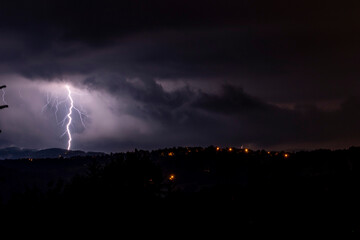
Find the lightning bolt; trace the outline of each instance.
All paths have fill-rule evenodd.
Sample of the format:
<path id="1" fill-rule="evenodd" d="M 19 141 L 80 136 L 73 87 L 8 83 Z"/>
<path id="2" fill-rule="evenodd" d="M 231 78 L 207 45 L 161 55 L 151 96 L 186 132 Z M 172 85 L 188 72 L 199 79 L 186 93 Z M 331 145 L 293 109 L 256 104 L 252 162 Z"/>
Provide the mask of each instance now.
<path id="1" fill-rule="evenodd" d="M 65 117 L 62 121 L 58 122 L 58 116 L 57 114 L 59 110 L 59 106 L 67 101 L 67 99 L 61 101 L 60 102 L 58 98 L 57 98 L 53 101 L 56 102 L 55 109 L 55 113 L 54 111 L 56 121 L 58 124 L 62 124 L 63 127 L 65 121 L 67 117 Z"/>
<path id="2" fill-rule="evenodd" d="M 2 94 L 3 92 L 2 97 L 2 99 L 5 105 L 6 104 L 7 104 L 6 100 L 5 99 L 5 92 L 6 94 L 5 89 L 2 89 Z"/>
<path id="3" fill-rule="evenodd" d="M 49 93 L 46 94 L 46 102 L 41 111 L 42 113 L 48 110 L 54 110 L 55 119 L 57 124 L 65 128 L 65 131 L 60 135 L 60 139 L 61 138 L 66 135 L 68 136 L 68 143 L 67 150 L 70 150 L 71 148 L 72 139 L 71 126 L 75 120 L 72 115 L 75 111 L 78 114 L 80 122 L 84 129 L 86 129 L 85 122 L 85 118 L 90 118 L 87 113 L 83 111 L 82 107 L 78 108 L 74 102 L 73 95 L 76 94 L 76 91 L 72 91 L 69 85 L 66 84 L 65 87 L 67 91 L 67 96 L 63 99 L 59 99 L 59 97 L 53 94 Z M 66 112 L 63 119 L 59 123 L 58 118 L 58 113 L 61 113 L 63 108 Z"/>
<path id="4" fill-rule="evenodd" d="M 79 115 L 80 121 L 83 127 L 86 129 L 85 122 L 84 124 L 83 116 L 88 117 L 86 118 L 90 118 L 87 114 L 83 112 L 74 106 L 73 105 L 73 109 L 77 111 Z"/>
<path id="5" fill-rule="evenodd" d="M 70 105 L 68 115 L 67 113 L 68 122 L 66 126 L 66 131 L 68 135 L 68 145 L 67 150 L 70 150 L 71 146 L 72 137 L 71 134 L 70 127 L 72 120 L 71 113 L 72 115 L 72 110 L 74 106 L 74 103 L 71 95 L 71 91 L 69 86 L 67 85 L 65 86 L 68 91 L 68 98 L 70 101 Z"/>
<path id="6" fill-rule="evenodd" d="M 41 112 L 43 113 L 46 108 L 50 105 L 51 99 L 51 97 L 48 92 L 46 96 L 47 96 L 47 102 L 43 107 Z"/>

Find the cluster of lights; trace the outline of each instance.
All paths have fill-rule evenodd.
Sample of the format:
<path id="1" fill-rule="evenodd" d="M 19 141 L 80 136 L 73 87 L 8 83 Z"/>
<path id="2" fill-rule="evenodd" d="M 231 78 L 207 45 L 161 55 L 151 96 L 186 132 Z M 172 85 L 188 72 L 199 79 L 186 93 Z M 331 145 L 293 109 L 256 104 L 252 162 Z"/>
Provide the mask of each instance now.
<path id="1" fill-rule="evenodd" d="M 173 181 L 175 180 L 175 176 L 174 174 L 170 174 L 168 178 L 169 181 Z M 287 153 L 283 154 L 284 158 L 288 158 L 290 155 Z M 249 149 L 247 148 L 245 148 L 244 151 L 244 153 L 249 153 Z M 168 156 L 174 156 L 174 153 L 169 151 Z M 234 151 L 233 150 L 233 148 L 229 147 L 228 150 L 230 152 Z M 221 149 L 220 147 L 216 147 L 216 151 L 220 151 Z M 210 172 L 210 170 L 208 169 L 206 169 L 203 171 Z M 269 151 L 266 153 L 270 155 L 272 153 Z M 277 151 L 275 154 L 276 155 L 278 155 Z"/>
<path id="2" fill-rule="evenodd" d="M 290 156 L 290 154 L 288 153 L 284 153 L 282 156 L 285 158 L 289 158 Z M 230 147 L 224 149 L 227 149 L 228 152 L 233 152 L 234 150 L 234 148 Z M 250 151 L 250 149 L 246 148 L 244 148 L 243 151 L 245 153 L 249 153 Z M 216 147 L 216 151 L 220 151 L 223 149 L 220 147 Z M 267 151 L 267 154 L 269 155 L 273 154 L 269 151 Z M 274 155 L 277 156 L 280 154 L 277 152 L 275 152 Z"/>
<path id="3" fill-rule="evenodd" d="M 230 147 L 226 149 L 228 150 L 226 151 L 233 152 L 234 150 L 234 148 Z M 220 151 L 222 149 L 220 147 L 216 147 L 216 151 Z M 246 153 L 250 152 L 249 151 L 249 149 L 245 148 L 244 151 Z"/>

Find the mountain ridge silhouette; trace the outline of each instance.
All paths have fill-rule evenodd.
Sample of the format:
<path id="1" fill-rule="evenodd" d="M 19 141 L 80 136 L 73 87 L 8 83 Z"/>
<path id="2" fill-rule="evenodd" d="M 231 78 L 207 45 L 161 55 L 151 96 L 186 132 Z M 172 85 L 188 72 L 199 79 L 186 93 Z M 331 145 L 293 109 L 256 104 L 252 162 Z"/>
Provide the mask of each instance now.
<path id="1" fill-rule="evenodd" d="M 15 159 L 34 158 L 38 159 L 47 158 L 66 158 L 78 156 L 92 156 L 105 155 L 105 153 L 103 152 L 94 152 L 90 151 L 88 152 L 80 150 L 68 150 L 60 148 L 56 148 L 38 149 L 33 149 L 14 147 L 6 147 L 8 148 L 4 148 L 0 149 L 0 160 L 11 159 Z"/>

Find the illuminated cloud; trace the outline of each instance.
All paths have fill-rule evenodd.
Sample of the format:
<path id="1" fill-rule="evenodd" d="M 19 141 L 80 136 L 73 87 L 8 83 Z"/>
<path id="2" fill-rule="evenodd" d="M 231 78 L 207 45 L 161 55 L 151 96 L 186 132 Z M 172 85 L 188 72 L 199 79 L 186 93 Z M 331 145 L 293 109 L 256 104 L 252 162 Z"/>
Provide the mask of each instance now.
<path id="1" fill-rule="evenodd" d="M 46 3 L 37 0 L 16 5 L 13 1 L 5 1 L 0 10 L 0 84 L 6 84 L 6 101 L 11 107 L 0 112 L 0 147 L 13 146 L 36 148 L 67 147 L 67 136 L 60 137 L 64 132 L 64 126 L 58 123 L 66 116 L 65 105 L 60 106 L 56 116 L 53 102 L 44 108 L 50 98 L 65 99 L 64 84 L 69 84 L 74 92 L 74 99 L 87 116 L 82 120 L 73 113 L 73 149 L 112 151 L 185 145 L 228 145 L 236 146 L 246 144 L 262 147 L 277 147 L 320 146 L 340 147 L 359 143 L 358 114 L 360 85 L 358 68 L 359 44 L 357 2 L 351 5 L 327 3 L 326 10 L 319 1 L 302 1 L 295 4 L 282 0 L 275 4 L 265 1 L 205 1 L 171 2 L 163 0 L 156 0 L 149 4 L 136 4 L 132 1 L 87 1 L 86 6 L 65 0 Z M 280 6 L 287 6 L 284 12 Z"/>

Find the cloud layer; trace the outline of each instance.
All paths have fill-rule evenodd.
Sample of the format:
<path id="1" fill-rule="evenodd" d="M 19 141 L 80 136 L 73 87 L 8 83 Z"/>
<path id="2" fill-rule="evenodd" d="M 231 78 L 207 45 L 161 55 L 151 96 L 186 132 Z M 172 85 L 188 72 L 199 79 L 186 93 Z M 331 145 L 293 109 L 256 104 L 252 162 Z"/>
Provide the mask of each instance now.
<path id="1" fill-rule="evenodd" d="M 77 102 L 86 113 L 84 128 L 77 116 L 73 125 L 74 137 L 74 148 L 86 150 L 116 151 L 136 148 L 152 148 L 181 145 L 247 145 L 262 148 L 343 147 L 359 144 L 358 113 L 360 84 L 357 62 L 360 55 L 358 22 L 359 18 L 355 10 L 359 3 L 354 1 L 346 5 L 308 1 L 293 4 L 286 1 L 185 1 L 174 3 L 158 0 L 147 3 L 143 1 L 107 1 L 53 1 L 49 3 L 38 1 L 15 3 L 5 1 L 0 10 L 0 84 L 7 84 L 6 99 L 11 108 L 0 111 L 0 126 L 3 132 L 0 136 L 0 147 L 15 146 L 36 148 L 55 147 L 66 147 L 66 137 L 59 137 L 63 132 L 63 126 L 56 121 L 54 104 L 44 107 L 50 99 L 65 99 L 63 84 L 68 83 L 78 93 Z M 64 104 L 58 115 L 64 115 Z"/>

